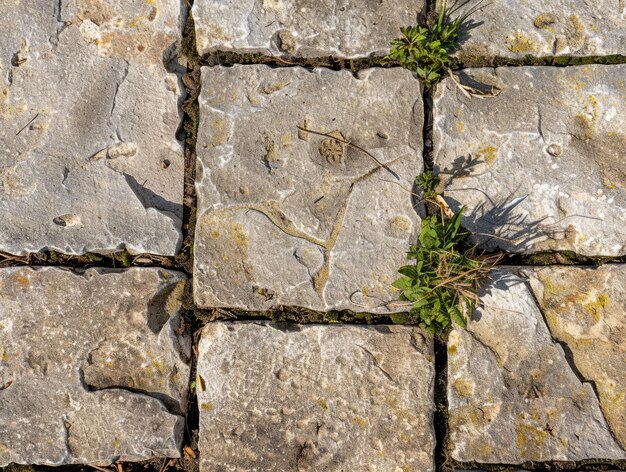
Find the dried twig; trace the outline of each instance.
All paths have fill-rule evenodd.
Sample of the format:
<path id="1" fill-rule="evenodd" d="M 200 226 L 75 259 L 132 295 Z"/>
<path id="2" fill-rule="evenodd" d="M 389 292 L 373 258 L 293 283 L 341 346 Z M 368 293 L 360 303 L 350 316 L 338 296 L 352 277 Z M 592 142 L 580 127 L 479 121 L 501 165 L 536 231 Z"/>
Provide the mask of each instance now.
<path id="1" fill-rule="evenodd" d="M 379 166 L 389 172 L 392 176 L 398 180 L 401 180 L 397 173 L 392 170 L 386 165 L 380 161 L 370 153 L 363 148 L 355 144 L 350 141 L 345 139 L 339 138 L 328 133 L 319 132 L 315 131 L 296 125 L 297 128 L 302 131 L 326 137 L 328 138 L 352 147 L 360 151 L 366 155 L 371 159 Z"/>
<path id="2" fill-rule="evenodd" d="M 40 113 L 37 113 L 33 118 L 16 133 L 16 137 L 18 135 L 31 124 L 36 120 Z"/>

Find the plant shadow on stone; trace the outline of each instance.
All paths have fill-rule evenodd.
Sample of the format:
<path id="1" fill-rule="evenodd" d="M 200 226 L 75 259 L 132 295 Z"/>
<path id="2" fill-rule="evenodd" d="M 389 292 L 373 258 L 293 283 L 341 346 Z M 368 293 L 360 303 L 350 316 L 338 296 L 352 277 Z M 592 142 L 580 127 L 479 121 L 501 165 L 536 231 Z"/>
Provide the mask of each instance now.
<path id="1" fill-rule="evenodd" d="M 472 232 L 472 242 L 479 245 L 487 250 L 496 250 L 510 252 L 526 251 L 533 243 L 548 239 L 556 239 L 563 236 L 564 230 L 558 228 L 556 224 L 546 224 L 547 217 L 533 220 L 518 207 L 525 201 L 528 195 L 516 197 L 517 189 L 511 189 L 506 197 L 495 199 L 480 189 L 471 187 L 461 189 L 447 190 L 447 201 L 454 212 L 462 208 L 462 196 L 458 199 L 449 195 L 453 193 L 461 193 L 467 191 L 483 193 L 485 200 L 476 206 L 471 213 L 463 215 L 463 224 Z M 464 177 L 470 177 L 477 168 L 485 163 L 483 158 L 476 158 L 470 154 L 466 156 L 459 156 L 453 163 L 451 167 L 440 170 L 435 168 L 439 175 L 445 176 L 446 184 L 455 178 Z"/>
<path id="2" fill-rule="evenodd" d="M 470 37 L 469 30 L 481 24 L 467 21 L 470 16 L 481 8 L 482 0 L 480 0 L 466 12 L 454 19 L 451 18 L 460 9 L 474 0 L 466 0 L 455 3 L 449 11 L 446 7 L 446 1 L 444 0 L 436 17 L 426 19 L 426 26 L 411 26 L 399 28 L 403 36 L 392 41 L 390 53 L 384 58 L 388 64 L 395 63 L 415 73 L 424 86 L 429 89 L 442 79 L 445 74 L 459 67 L 458 60 L 450 55 L 458 46 L 462 42 Z"/>

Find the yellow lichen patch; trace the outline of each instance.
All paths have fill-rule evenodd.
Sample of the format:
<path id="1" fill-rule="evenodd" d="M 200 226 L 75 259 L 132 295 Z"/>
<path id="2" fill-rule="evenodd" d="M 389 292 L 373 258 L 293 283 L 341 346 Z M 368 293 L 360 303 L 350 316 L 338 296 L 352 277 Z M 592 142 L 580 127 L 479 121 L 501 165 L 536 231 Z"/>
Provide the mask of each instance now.
<path id="1" fill-rule="evenodd" d="M 319 406 L 322 410 L 327 411 L 328 409 L 328 405 L 325 399 L 321 398 L 317 400 L 318 407 Z"/>
<path id="2" fill-rule="evenodd" d="M 573 31 L 569 38 L 569 45 L 576 50 L 580 49 L 584 46 L 587 35 L 585 26 L 577 15 L 570 15 L 570 21 L 572 25 Z"/>
<path id="3" fill-rule="evenodd" d="M 206 412 L 210 412 L 214 410 L 214 405 L 210 402 L 202 402 L 200 407 L 202 411 Z"/>
<path id="4" fill-rule="evenodd" d="M 540 49 L 539 44 L 531 37 L 521 32 L 517 32 L 516 34 L 512 35 L 508 35 L 505 40 L 507 47 L 511 52 L 518 53 L 522 53 L 529 54 L 538 53 Z"/>
<path id="5" fill-rule="evenodd" d="M 170 317 L 175 315 L 181 307 L 185 286 L 185 280 L 180 280 L 182 281 L 177 282 L 172 291 L 168 295 L 165 301 L 165 311 Z"/>
<path id="6" fill-rule="evenodd" d="M 174 41 L 173 37 L 162 32 L 152 30 L 146 27 L 139 27 L 136 18 L 133 23 L 135 26 L 125 30 L 122 29 L 103 33 L 100 39 L 96 40 L 99 55 L 105 57 L 122 58 L 126 60 L 131 60 L 152 65 L 157 64 L 162 64 L 163 60 L 163 51 Z"/>
<path id="7" fill-rule="evenodd" d="M 237 246 L 242 249 L 246 249 L 249 243 L 248 236 L 242 224 L 238 223 L 233 223 L 231 227 L 233 240 Z"/>
<path id="8" fill-rule="evenodd" d="M 29 286 L 29 280 L 28 276 L 27 276 L 22 273 L 17 273 L 13 276 L 13 280 L 22 287 L 24 288 Z"/>
<path id="9" fill-rule="evenodd" d="M 501 404 L 497 403 L 498 404 L 485 404 L 480 406 L 466 405 L 457 409 L 454 413 L 450 415 L 450 421 L 451 429 L 456 430 L 467 428 L 474 430 L 488 426 L 493 422 L 500 412 Z"/>
<path id="10" fill-rule="evenodd" d="M 483 148 L 476 152 L 476 157 L 484 161 L 487 165 L 491 165 L 498 157 L 498 148 L 492 146 L 488 146 Z"/>
<path id="11" fill-rule="evenodd" d="M 587 141 L 593 138 L 594 134 L 594 128 L 600 117 L 599 102 L 595 96 L 590 95 L 584 105 L 584 111 L 575 116 L 575 125 L 580 130 L 577 135 L 578 139 L 583 139 Z"/>
<path id="12" fill-rule="evenodd" d="M 393 234 L 397 235 L 401 235 L 404 233 L 410 233 L 412 229 L 413 225 L 411 220 L 407 217 L 403 215 L 398 215 L 390 219 L 389 226 Z"/>
<path id="13" fill-rule="evenodd" d="M 9 118 L 26 110 L 26 106 L 22 104 L 20 105 L 12 105 L 8 103 L 10 94 L 8 88 L 3 88 L 0 94 L 0 120 L 4 120 Z"/>
<path id="14" fill-rule="evenodd" d="M 592 302 L 589 302 L 583 305 L 583 310 L 588 314 L 592 316 L 596 322 L 599 322 L 602 317 L 603 310 L 608 307 L 610 300 L 607 294 L 603 293 L 598 296 L 596 300 Z"/>
<path id="15" fill-rule="evenodd" d="M 516 445 L 522 457 L 527 460 L 541 460 L 543 456 L 544 446 L 550 434 L 549 432 L 539 427 L 527 423 L 519 418 L 516 421 Z"/>
<path id="16" fill-rule="evenodd" d="M 281 90 L 288 85 L 282 82 L 276 82 L 274 83 L 267 83 L 260 86 L 259 90 L 262 94 L 269 95 Z"/>
<path id="17" fill-rule="evenodd" d="M 459 378 L 454 381 L 452 385 L 457 394 L 462 397 L 466 397 L 470 396 L 474 394 L 475 384 L 471 379 L 465 379 Z"/>
<path id="18" fill-rule="evenodd" d="M 360 428 L 365 429 L 367 425 L 367 421 L 365 418 L 358 416 L 354 416 L 353 420 L 355 424 L 357 424 Z"/>
<path id="19" fill-rule="evenodd" d="M 552 28 L 547 28 L 547 26 L 556 22 L 556 18 L 553 15 L 549 14 L 542 14 L 538 16 L 537 16 L 534 21 L 533 23 L 536 28 L 543 28 L 548 30 L 552 30 Z"/>
<path id="20" fill-rule="evenodd" d="M 449 355 L 454 355 L 457 353 L 458 349 L 458 345 L 460 342 L 460 334 L 456 331 L 452 331 L 449 336 L 447 351 Z"/>
<path id="21" fill-rule="evenodd" d="M 226 123 L 223 119 L 215 118 L 211 124 L 210 129 L 212 136 L 211 140 L 209 144 L 210 147 L 216 147 L 220 146 L 224 144 L 228 141 L 229 137 L 229 131 L 226 129 L 228 128 Z"/>

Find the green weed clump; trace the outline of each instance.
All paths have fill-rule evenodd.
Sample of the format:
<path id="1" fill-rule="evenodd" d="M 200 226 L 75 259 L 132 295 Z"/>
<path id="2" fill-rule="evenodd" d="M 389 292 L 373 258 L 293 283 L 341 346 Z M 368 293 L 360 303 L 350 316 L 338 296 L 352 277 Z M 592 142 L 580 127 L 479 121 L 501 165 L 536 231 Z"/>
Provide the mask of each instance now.
<path id="1" fill-rule="evenodd" d="M 480 1 L 476 6 L 454 20 L 450 20 L 450 13 L 446 9 L 446 4 L 444 0 L 436 20 L 426 26 L 411 26 L 399 28 L 403 36 L 392 41 L 390 53 L 386 57 L 387 62 L 395 62 L 416 74 L 426 88 L 430 88 L 442 79 L 443 75 L 448 71 L 458 67 L 458 61 L 449 54 L 457 48 L 459 37 L 459 28 L 471 14 L 480 8 Z M 468 0 L 455 7 L 456 11 L 471 0 Z"/>
<path id="2" fill-rule="evenodd" d="M 453 322 L 465 328 L 478 301 L 477 291 L 479 282 L 487 277 L 490 270 L 501 258 L 500 254 L 488 255 L 479 251 L 468 243 L 470 233 L 461 227 L 461 219 L 463 207 L 449 218 L 443 210 L 439 213 L 426 217 L 422 222 L 418 245 L 411 246 L 407 255 L 408 259 L 415 260 L 414 264 L 404 266 L 399 269 L 401 276 L 392 285 L 401 291 L 400 300 L 410 302 L 411 306 L 409 313 L 410 320 L 434 335 L 444 335 L 451 327 Z M 417 178 L 416 184 L 428 185 L 423 189 L 425 193 L 433 188 L 433 178 Z"/>

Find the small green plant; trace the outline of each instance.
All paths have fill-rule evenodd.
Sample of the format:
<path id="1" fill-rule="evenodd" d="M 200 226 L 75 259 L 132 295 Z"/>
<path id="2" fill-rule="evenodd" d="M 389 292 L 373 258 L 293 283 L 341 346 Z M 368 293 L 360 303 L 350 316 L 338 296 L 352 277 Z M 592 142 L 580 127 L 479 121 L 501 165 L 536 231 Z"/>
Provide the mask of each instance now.
<path id="1" fill-rule="evenodd" d="M 489 255 L 479 254 L 476 249 L 468 244 L 469 233 L 460 226 L 463 207 L 450 218 L 446 218 L 443 212 L 425 218 L 422 222 L 418 245 L 410 247 L 407 256 L 410 260 L 415 260 L 415 264 L 403 266 L 398 270 L 402 276 L 394 282 L 393 286 L 401 291 L 400 300 L 410 302 L 411 306 L 409 313 L 411 319 L 417 322 L 419 326 L 436 335 L 443 335 L 449 330 L 453 321 L 462 327 L 466 327 L 467 322 L 478 302 L 477 289 L 478 282 L 486 277 L 489 271 L 500 260 L 500 255 Z"/>
<path id="2" fill-rule="evenodd" d="M 470 15 L 474 13 L 480 6 L 480 2 L 464 14 L 453 20 L 449 19 L 450 13 L 446 9 L 446 1 L 444 0 L 436 20 L 426 26 L 412 26 L 399 28 L 403 36 L 392 41 L 390 53 L 386 58 L 388 62 L 395 61 L 403 67 L 415 72 L 426 88 L 430 88 L 440 80 L 446 71 L 453 69 L 457 66 L 457 60 L 449 55 L 457 46 L 459 35 L 458 29 Z M 456 7 L 454 11 L 463 6 L 471 0 L 467 0 Z"/>
<path id="3" fill-rule="evenodd" d="M 437 195 L 437 189 L 440 183 L 440 178 L 431 171 L 425 171 L 418 176 L 415 181 L 416 186 L 422 190 L 424 199 L 429 200 L 434 200 Z"/>

